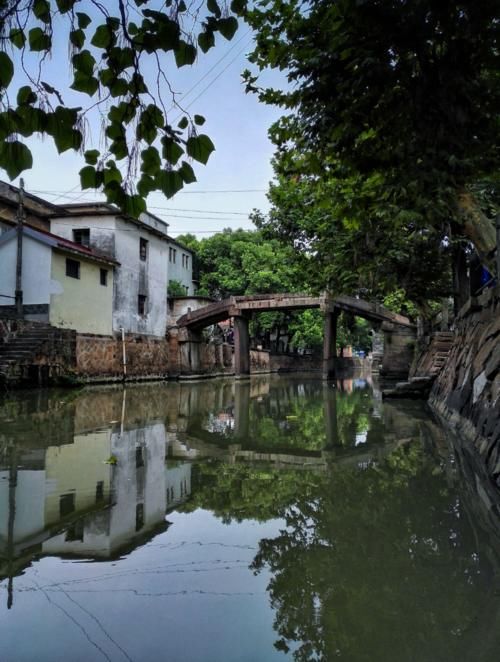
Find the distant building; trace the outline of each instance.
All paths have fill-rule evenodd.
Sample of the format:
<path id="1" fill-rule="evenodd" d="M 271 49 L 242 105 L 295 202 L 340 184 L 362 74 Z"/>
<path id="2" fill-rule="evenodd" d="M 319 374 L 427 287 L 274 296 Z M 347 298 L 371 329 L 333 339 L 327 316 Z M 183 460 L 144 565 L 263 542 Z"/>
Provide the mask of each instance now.
<path id="1" fill-rule="evenodd" d="M 193 290 L 192 277 L 192 253 L 168 236 L 168 224 L 150 213 L 142 213 L 139 220 L 123 214 L 114 206 L 103 203 L 83 203 L 61 206 L 62 214 L 51 218 L 51 228 L 53 232 L 79 243 L 115 260 L 120 264 L 115 271 L 115 282 L 113 302 L 113 332 L 123 329 L 127 332 L 161 337 L 165 335 L 167 319 L 167 290 L 169 280 L 178 280 L 188 292 Z"/>
<path id="2" fill-rule="evenodd" d="M 113 272 L 116 262 L 100 255 L 89 248 L 25 224 L 23 228 L 23 264 L 22 275 L 23 309 L 26 318 L 46 322 L 58 327 L 74 329 L 80 332 L 107 335 L 112 334 Z M 16 284 L 17 228 L 4 228 L 0 240 L 0 309 L 6 312 L 14 309 Z"/>

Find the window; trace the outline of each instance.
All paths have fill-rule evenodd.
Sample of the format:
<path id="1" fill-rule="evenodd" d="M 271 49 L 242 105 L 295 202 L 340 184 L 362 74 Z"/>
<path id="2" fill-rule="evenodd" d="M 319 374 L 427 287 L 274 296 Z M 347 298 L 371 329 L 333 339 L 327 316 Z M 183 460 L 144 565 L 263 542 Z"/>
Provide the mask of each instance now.
<path id="1" fill-rule="evenodd" d="M 148 242 L 145 238 L 140 238 L 140 260 L 142 261 L 146 261 L 147 257 L 148 246 Z"/>
<path id="2" fill-rule="evenodd" d="M 75 492 L 60 495 L 59 506 L 59 512 L 61 518 L 69 515 L 75 511 Z"/>
<path id="3" fill-rule="evenodd" d="M 187 269 L 189 268 L 189 256 L 185 254 L 183 254 L 182 257 L 182 266 Z"/>
<path id="4" fill-rule="evenodd" d="M 143 528 L 144 524 L 144 504 L 139 502 L 136 506 L 136 531 L 138 531 Z"/>
<path id="5" fill-rule="evenodd" d="M 143 451 L 141 447 L 136 447 L 136 468 L 139 468 L 144 466 L 144 464 Z"/>
<path id="6" fill-rule="evenodd" d="M 66 276 L 71 278 L 80 279 L 80 262 L 69 258 L 66 258 Z"/>
<path id="7" fill-rule="evenodd" d="M 88 228 L 79 229 L 73 230 L 73 241 L 84 246 L 89 247 L 90 243 L 90 229 Z"/>
<path id="8" fill-rule="evenodd" d="M 173 263 L 176 263 L 176 249 L 169 247 L 169 261 Z"/>
<path id="9" fill-rule="evenodd" d="M 68 542 L 72 542 L 76 541 L 83 542 L 84 536 L 84 523 L 83 519 L 77 521 L 74 525 L 67 529 L 65 540 Z"/>
<path id="10" fill-rule="evenodd" d="M 96 492 L 95 499 L 96 503 L 98 503 L 104 500 L 104 481 L 98 481 L 96 484 Z"/>
<path id="11" fill-rule="evenodd" d="M 100 271 L 100 284 L 103 286 L 107 286 L 108 270 L 101 268 Z"/>
<path id="12" fill-rule="evenodd" d="M 146 316 L 146 307 L 147 297 L 144 295 L 138 295 L 138 314 L 142 316 Z"/>

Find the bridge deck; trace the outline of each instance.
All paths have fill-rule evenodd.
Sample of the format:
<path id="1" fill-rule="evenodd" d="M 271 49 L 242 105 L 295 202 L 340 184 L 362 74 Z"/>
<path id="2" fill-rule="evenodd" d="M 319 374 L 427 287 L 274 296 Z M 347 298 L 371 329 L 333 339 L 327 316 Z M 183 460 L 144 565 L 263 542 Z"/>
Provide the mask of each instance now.
<path id="1" fill-rule="evenodd" d="M 379 304 L 369 302 L 344 295 L 336 297 L 331 297 L 325 294 L 315 297 L 299 293 L 286 293 L 282 294 L 269 294 L 242 296 L 233 296 L 222 301 L 209 304 L 194 311 L 190 311 L 178 319 L 177 325 L 193 329 L 202 328 L 232 317 L 248 316 L 252 313 L 268 311 L 295 310 L 318 308 L 326 312 L 333 312 L 337 310 L 343 310 L 371 321 L 380 322 L 389 322 L 399 326 L 410 327 L 414 326 L 407 317 L 392 312 Z"/>

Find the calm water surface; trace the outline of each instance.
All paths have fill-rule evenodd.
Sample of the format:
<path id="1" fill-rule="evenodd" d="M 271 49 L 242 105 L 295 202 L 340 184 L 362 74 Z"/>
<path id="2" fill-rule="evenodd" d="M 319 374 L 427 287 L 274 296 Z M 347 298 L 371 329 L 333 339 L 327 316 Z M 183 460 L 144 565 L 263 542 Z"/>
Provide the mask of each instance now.
<path id="1" fill-rule="evenodd" d="M 438 426 L 420 403 L 381 402 L 378 391 L 359 378 L 328 386 L 313 378 L 272 378 L 242 382 L 224 381 L 87 389 L 79 392 L 49 391 L 13 394 L 0 401 L 0 658 L 1 662 L 125 660 L 190 662 L 307 660 L 390 661 L 500 660 L 500 572 L 496 533 L 481 523 L 480 499 L 461 473 L 460 463 Z"/>

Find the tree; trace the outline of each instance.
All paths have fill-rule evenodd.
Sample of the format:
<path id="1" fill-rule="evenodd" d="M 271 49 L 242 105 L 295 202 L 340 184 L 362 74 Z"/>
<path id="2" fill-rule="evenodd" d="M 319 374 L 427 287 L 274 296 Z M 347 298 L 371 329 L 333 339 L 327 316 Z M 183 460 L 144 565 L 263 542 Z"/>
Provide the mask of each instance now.
<path id="1" fill-rule="evenodd" d="M 490 182 L 495 192 L 495 206 L 498 210 L 499 137 L 498 109 L 500 97 L 498 4 L 491 0 L 465 0 L 444 3 L 433 0 L 377 0 L 296 0 L 289 3 L 273 0 L 258 2 L 247 14 L 248 23 L 257 31 L 257 43 L 251 59 L 261 70 L 267 67 L 285 70 L 291 85 L 286 91 L 257 88 L 257 77 L 246 71 L 247 89 L 257 91 L 262 101 L 280 105 L 288 113 L 271 128 L 271 135 L 278 149 L 282 172 L 287 172 L 287 155 L 301 155 L 298 171 L 317 180 L 333 181 L 341 190 L 342 212 L 335 220 L 340 223 L 365 221 L 373 226 L 375 237 L 392 236 L 403 226 L 415 234 L 432 233 L 439 238 L 460 234 L 472 241 L 485 264 L 491 266 L 496 237 L 491 219 L 483 211 L 476 187 L 477 181 Z"/>
<path id="2" fill-rule="evenodd" d="M 31 152 L 23 140 L 35 134 L 50 137 L 60 153 L 70 150 L 83 152 L 86 165 L 79 171 L 82 189 L 101 188 L 108 201 L 136 216 L 146 209 L 145 198 L 156 189 L 171 197 L 186 184 L 197 181 L 190 160 L 205 164 L 214 148 L 211 139 L 199 130 L 206 120 L 200 115 L 190 115 L 177 101 L 165 73 L 170 56 L 177 67 L 193 65 L 200 51 L 205 53 L 214 46 L 217 34 L 226 39 L 232 38 L 239 24 L 233 13 L 242 9 L 242 0 L 233 0 L 231 6 L 212 0 L 199 4 L 176 0 L 160 3 L 153 0 L 110 0 L 104 3 L 93 0 L 0 0 L 0 165 L 12 180 L 33 164 Z M 69 90 L 60 89 L 48 70 L 47 62 L 56 51 L 57 42 L 69 43 L 73 81 Z M 105 145 L 103 149 L 86 149 L 86 129 L 90 116 L 102 121 Z M 172 123 L 172 111 L 183 116 L 175 127 Z M 15 90 L 22 77 L 25 83 Z M 71 105 L 66 105 L 65 98 L 69 96 Z"/>
<path id="3" fill-rule="evenodd" d="M 404 292 L 406 302 L 412 302 L 424 313 L 429 306 L 429 302 L 451 292 L 450 257 L 451 249 L 442 232 L 420 226 L 414 214 L 396 210 L 390 220 L 370 211 L 381 197 L 380 177 L 347 176 L 331 171 L 321 177 L 302 172 L 305 167 L 304 156 L 294 149 L 277 155 L 274 161 L 276 179 L 270 186 L 268 197 L 272 206 L 267 216 L 255 211 L 251 218 L 265 236 L 294 247 L 301 256 L 301 267 L 312 287 L 317 290 L 328 289 L 335 293 L 350 294 L 380 301 L 397 290 Z"/>

